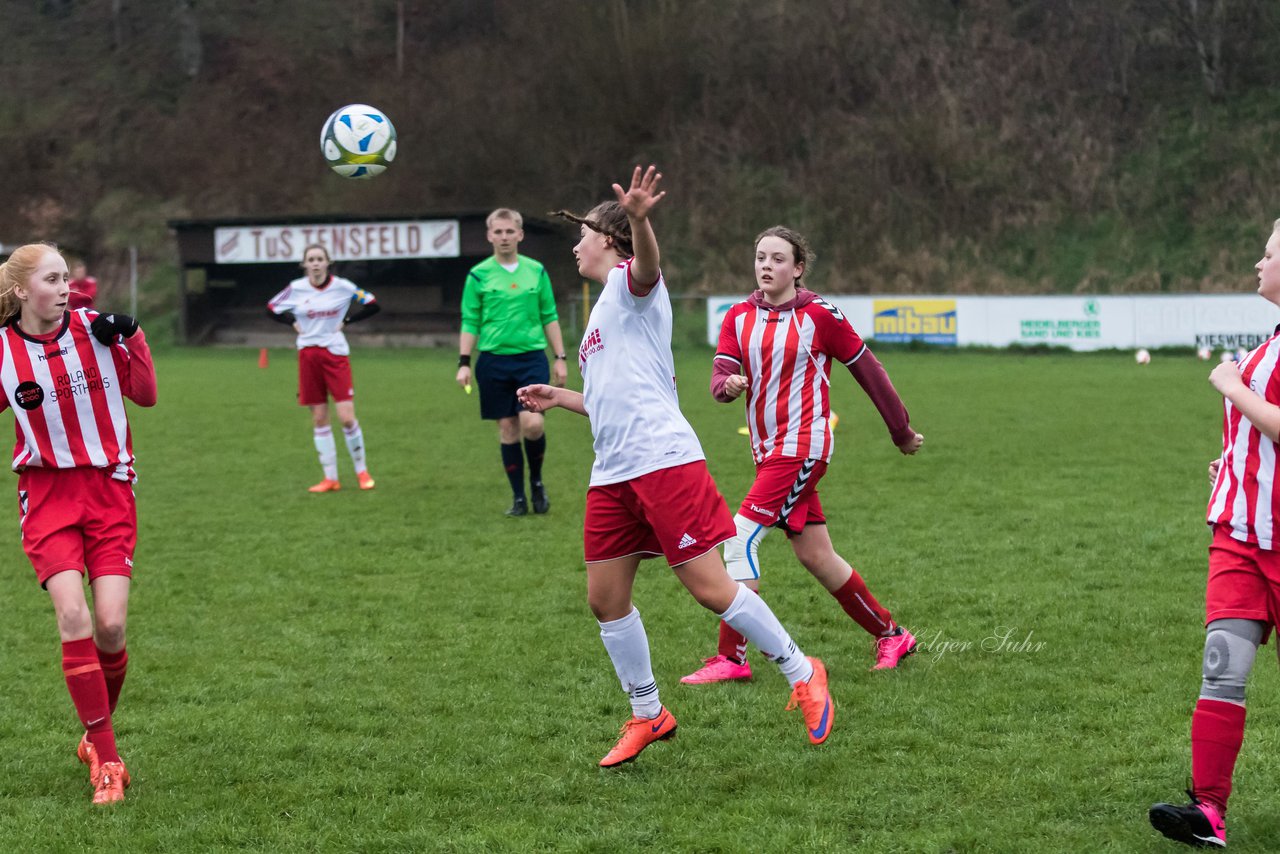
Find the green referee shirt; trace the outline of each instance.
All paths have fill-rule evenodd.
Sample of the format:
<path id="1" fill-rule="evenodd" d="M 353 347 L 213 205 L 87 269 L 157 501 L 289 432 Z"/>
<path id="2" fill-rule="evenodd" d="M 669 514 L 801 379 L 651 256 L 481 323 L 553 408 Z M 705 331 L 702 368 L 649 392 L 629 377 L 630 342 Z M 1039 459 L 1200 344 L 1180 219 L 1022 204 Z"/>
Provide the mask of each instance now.
<path id="1" fill-rule="evenodd" d="M 541 263 L 525 256 L 517 255 L 518 266 L 514 272 L 507 272 L 493 256 L 473 267 L 468 274 L 461 302 L 461 331 L 477 335 L 477 351 L 499 354 L 514 354 L 546 349 L 547 343 L 544 327 L 558 318 L 550 279 Z"/>

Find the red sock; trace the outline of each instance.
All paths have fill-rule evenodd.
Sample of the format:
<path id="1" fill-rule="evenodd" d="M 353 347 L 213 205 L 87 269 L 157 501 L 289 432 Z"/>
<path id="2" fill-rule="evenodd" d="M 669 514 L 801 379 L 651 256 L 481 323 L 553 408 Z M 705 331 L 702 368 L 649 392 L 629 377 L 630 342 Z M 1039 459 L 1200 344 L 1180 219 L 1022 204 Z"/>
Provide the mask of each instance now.
<path id="1" fill-rule="evenodd" d="M 734 629 L 722 620 L 720 624 L 718 647 L 718 653 L 738 663 L 743 663 L 745 659 L 746 648 L 748 643 L 746 637 Z"/>
<path id="2" fill-rule="evenodd" d="M 850 578 L 842 587 L 831 593 L 848 615 L 869 633 L 877 637 L 885 636 L 893 632 L 896 627 L 889 611 L 882 606 L 869 591 L 859 573 L 854 569 Z"/>
<path id="3" fill-rule="evenodd" d="M 1231 792 L 1233 771 L 1243 739 L 1246 711 L 1244 706 L 1224 701 L 1200 698 L 1197 703 L 1193 715 L 1191 730 L 1192 760 L 1192 789 L 1197 798 L 1212 802 L 1225 815 L 1227 801 Z"/>
<path id="4" fill-rule="evenodd" d="M 116 709 L 120 692 L 126 676 L 128 661 L 127 650 L 123 648 L 114 653 L 106 652 L 100 648 L 96 648 L 98 659 L 102 669 L 109 701 L 109 709 L 113 715 Z"/>
<path id="5" fill-rule="evenodd" d="M 101 762 L 120 762 L 112 726 L 106 684 L 95 646 L 91 637 L 62 643 L 62 666 L 67 686 L 78 715 L 87 732 L 89 741 L 93 744 Z"/>

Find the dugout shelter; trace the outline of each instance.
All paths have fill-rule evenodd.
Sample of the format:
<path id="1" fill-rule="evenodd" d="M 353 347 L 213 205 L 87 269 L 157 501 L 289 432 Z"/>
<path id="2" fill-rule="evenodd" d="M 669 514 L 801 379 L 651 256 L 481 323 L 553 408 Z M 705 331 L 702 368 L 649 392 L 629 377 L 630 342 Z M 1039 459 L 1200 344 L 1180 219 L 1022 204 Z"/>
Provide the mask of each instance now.
<path id="1" fill-rule="evenodd" d="M 175 220 L 168 223 L 176 237 L 179 254 L 178 342 L 193 345 L 293 346 L 296 333 L 267 316 L 266 302 L 291 281 L 304 275 L 299 265 L 304 246 L 314 242 L 326 245 L 333 260 L 331 271 L 374 293 L 382 309 L 378 315 L 345 330 L 354 345 L 415 346 L 455 346 L 459 329 L 461 297 L 468 269 L 493 254 L 486 237 L 488 210 L 375 217 L 333 215 Z M 570 227 L 525 215 L 521 253 L 546 265 L 562 311 L 567 296 L 576 293 L 580 280 L 572 255 L 574 236 Z"/>

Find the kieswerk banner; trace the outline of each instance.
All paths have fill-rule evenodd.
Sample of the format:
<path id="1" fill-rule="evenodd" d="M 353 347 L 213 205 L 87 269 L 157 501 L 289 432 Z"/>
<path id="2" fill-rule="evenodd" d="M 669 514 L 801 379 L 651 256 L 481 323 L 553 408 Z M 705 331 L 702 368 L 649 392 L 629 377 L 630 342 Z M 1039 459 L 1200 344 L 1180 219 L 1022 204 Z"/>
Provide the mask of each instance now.
<path id="1" fill-rule="evenodd" d="M 1178 346 L 1233 350 L 1239 347 L 1251 349 L 1272 335 L 1280 319 L 1280 310 L 1254 294 L 1222 295 L 973 297 L 949 296 L 830 296 L 826 299 L 841 310 L 864 339 L 903 342 L 917 341 L 944 346 L 970 346 L 1051 345 L 1082 351 L 1097 349 Z M 743 297 L 710 297 L 707 303 L 708 342 L 716 345 L 724 312 Z"/>
<path id="2" fill-rule="evenodd" d="M 215 264 L 230 264 L 299 262 L 305 245 L 316 243 L 324 245 L 334 260 L 385 260 L 405 258 L 459 257 L 459 225 L 457 220 L 431 220 L 366 223 L 328 223 L 227 227 L 215 229 Z"/>

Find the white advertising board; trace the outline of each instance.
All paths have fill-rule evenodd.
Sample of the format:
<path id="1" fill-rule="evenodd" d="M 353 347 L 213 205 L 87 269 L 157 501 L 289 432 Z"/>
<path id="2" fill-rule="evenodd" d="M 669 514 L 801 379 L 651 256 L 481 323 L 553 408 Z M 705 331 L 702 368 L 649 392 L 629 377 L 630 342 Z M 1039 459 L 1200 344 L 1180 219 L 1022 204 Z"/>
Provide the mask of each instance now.
<path id="1" fill-rule="evenodd" d="M 897 342 L 918 341 L 939 346 L 967 346 L 1052 345 L 1080 351 L 1114 348 L 1181 346 L 1221 349 L 1252 348 L 1270 336 L 1280 322 L 1280 309 L 1254 294 L 1223 295 L 1189 294 L 1185 295 L 972 297 L 968 296 L 834 296 L 826 298 L 848 316 L 855 329 L 866 339 Z M 743 297 L 708 297 L 707 308 L 708 342 L 716 345 L 724 312 Z"/>
<path id="2" fill-rule="evenodd" d="M 334 260 L 385 260 L 405 258 L 459 257 L 459 225 L 457 220 L 431 220 L 363 223 L 325 223 L 224 227 L 215 229 L 215 263 L 223 264 L 300 262 L 303 248 L 312 242 L 324 245 Z"/>

